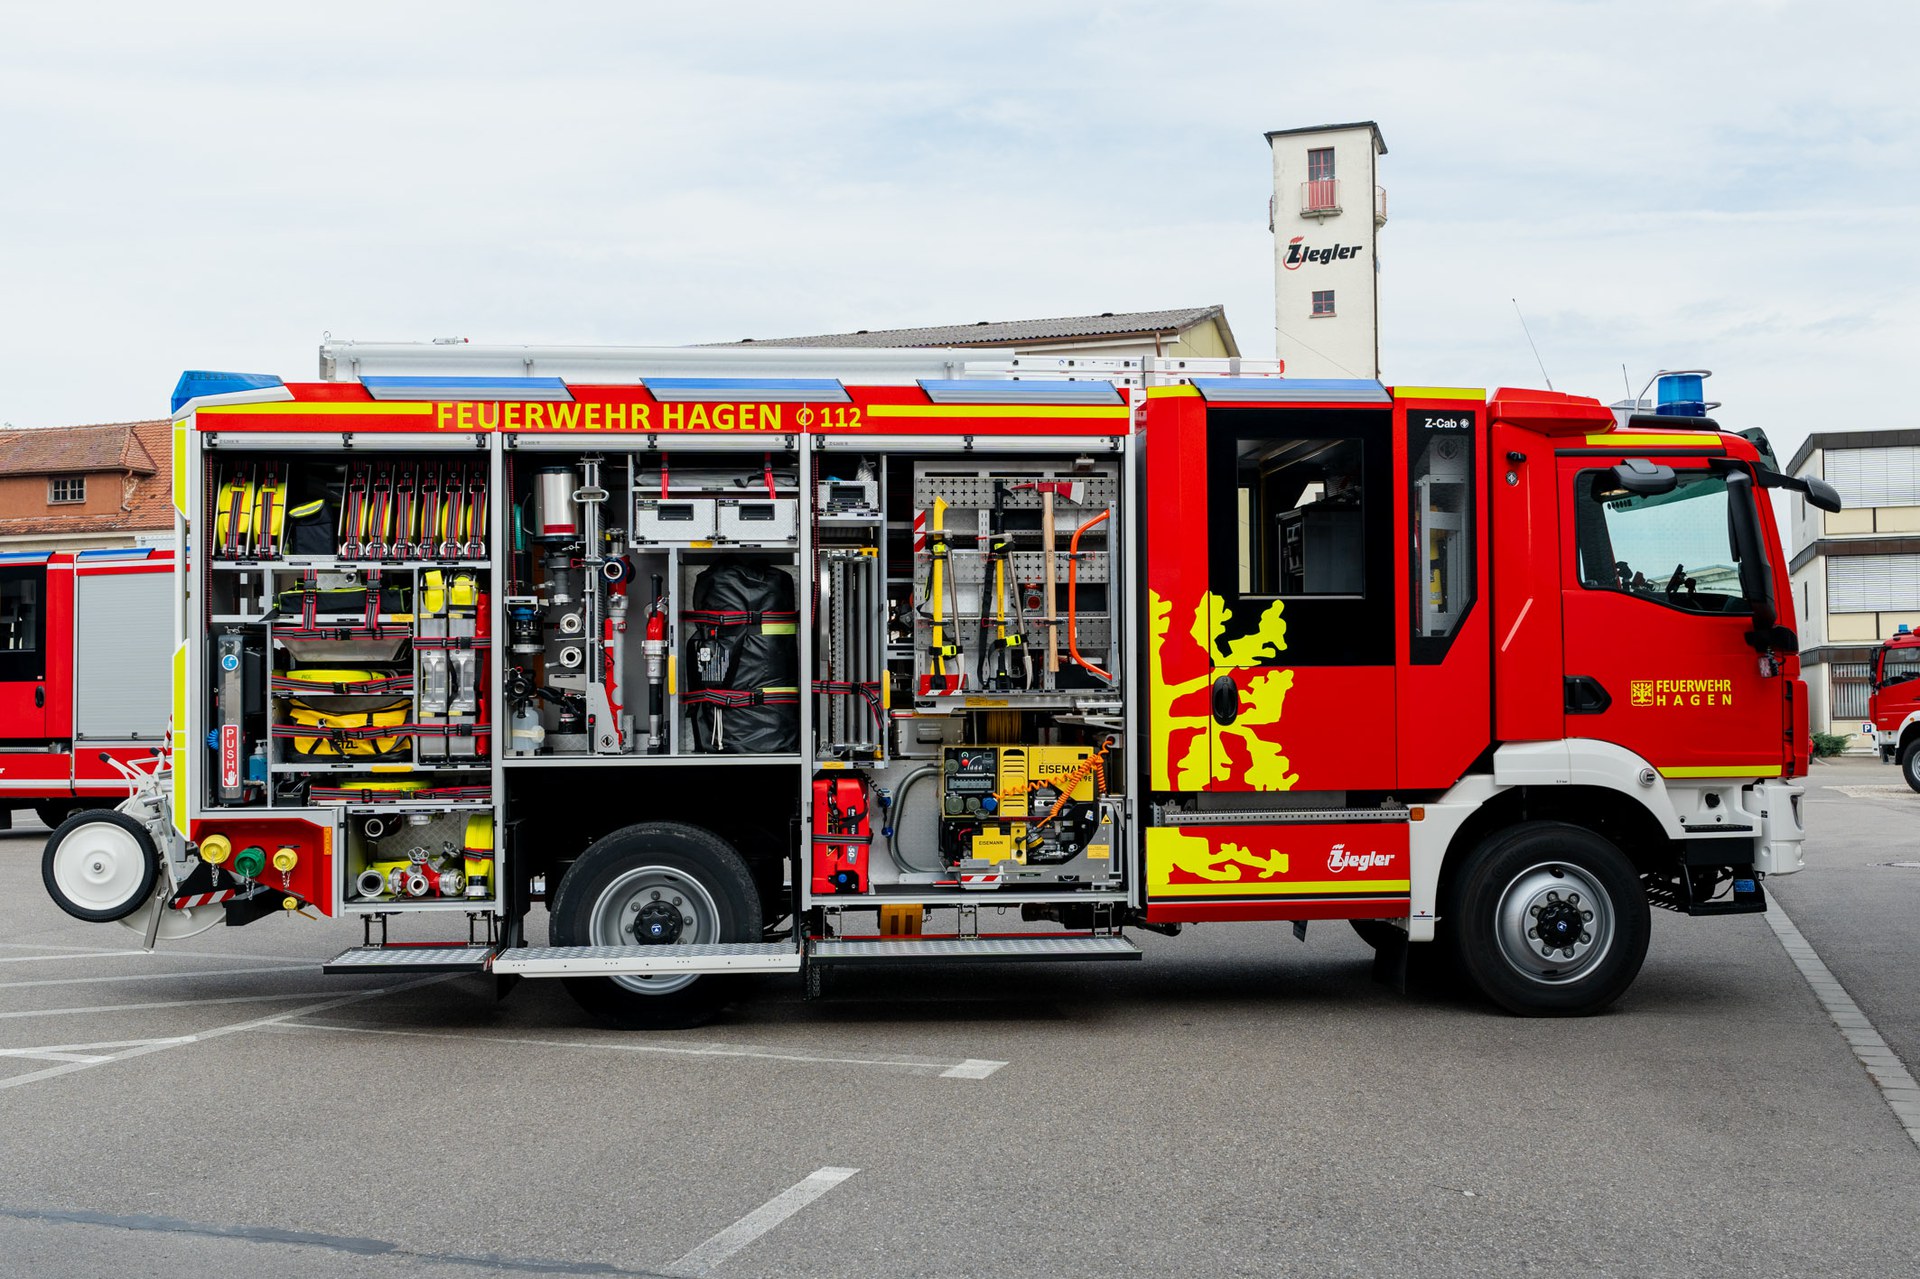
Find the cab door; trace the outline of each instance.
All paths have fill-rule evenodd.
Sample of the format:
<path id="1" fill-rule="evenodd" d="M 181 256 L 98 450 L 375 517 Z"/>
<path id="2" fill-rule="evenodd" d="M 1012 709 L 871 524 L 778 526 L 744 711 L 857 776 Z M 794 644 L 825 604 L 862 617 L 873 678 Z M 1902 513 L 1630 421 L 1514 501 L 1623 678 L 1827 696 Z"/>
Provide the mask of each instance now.
<path id="1" fill-rule="evenodd" d="M 1561 457 L 1558 473 L 1562 500 L 1565 735 L 1614 743 L 1638 754 L 1667 777 L 1766 776 L 1781 773 L 1783 677 L 1748 641 L 1754 618 L 1742 595 L 1738 560 L 1729 514 L 1732 501 L 1753 502 L 1750 484 L 1731 488 L 1703 455 L 1652 456 L 1644 460 L 1674 468 L 1679 482 L 1671 492 L 1648 496 L 1629 495 L 1611 473 L 1621 457 L 1594 453 Z"/>
<path id="2" fill-rule="evenodd" d="M 48 736 L 49 704 L 46 657 L 48 634 L 48 573 L 45 556 L 39 556 L 32 562 L 0 561 L 0 739 L 35 742 Z"/>
<path id="3" fill-rule="evenodd" d="M 1379 403 L 1209 407 L 1205 426 L 1207 628 L 1202 638 L 1209 660 L 1209 790 L 1219 792 L 1389 790 L 1397 784 L 1396 751 L 1392 739 L 1400 589 L 1395 550 L 1405 513 L 1395 494 L 1391 408 L 1375 383 L 1370 386 Z"/>

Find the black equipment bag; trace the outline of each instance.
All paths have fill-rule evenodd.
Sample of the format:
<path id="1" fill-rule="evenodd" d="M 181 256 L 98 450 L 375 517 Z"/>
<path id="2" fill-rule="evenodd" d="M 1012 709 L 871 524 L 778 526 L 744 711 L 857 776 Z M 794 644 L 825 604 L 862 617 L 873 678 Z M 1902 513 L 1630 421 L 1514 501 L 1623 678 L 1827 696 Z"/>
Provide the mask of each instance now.
<path id="1" fill-rule="evenodd" d="M 776 754 L 797 752 L 799 733 L 798 624 L 793 577 L 773 563 L 730 556 L 716 561 L 695 579 L 691 610 L 684 619 L 692 628 L 686 660 L 688 718 L 697 752 L 735 754 Z"/>

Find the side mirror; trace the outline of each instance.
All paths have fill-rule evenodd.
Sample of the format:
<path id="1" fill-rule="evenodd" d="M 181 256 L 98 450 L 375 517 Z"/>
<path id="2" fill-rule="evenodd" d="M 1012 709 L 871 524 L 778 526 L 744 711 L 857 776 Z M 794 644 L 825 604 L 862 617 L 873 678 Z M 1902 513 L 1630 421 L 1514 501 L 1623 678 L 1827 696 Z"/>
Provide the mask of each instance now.
<path id="1" fill-rule="evenodd" d="M 1612 476 L 1617 487 L 1634 496 L 1656 496 L 1672 492 L 1677 486 L 1678 480 L 1673 468 L 1643 459 L 1628 459 L 1612 468 Z"/>
<path id="2" fill-rule="evenodd" d="M 1822 479 L 1809 476 L 1802 478 L 1805 485 L 1805 494 L 1810 504 L 1823 511 L 1832 513 L 1841 511 L 1843 506 L 1841 497 L 1834 488 Z"/>
<path id="3" fill-rule="evenodd" d="M 1764 652 L 1780 648 L 1780 641 L 1771 567 L 1766 559 L 1765 542 L 1756 506 L 1752 477 L 1743 470 L 1735 470 L 1725 476 L 1733 545 L 1738 558 L 1738 575 L 1743 601 L 1752 609 L 1753 625 L 1747 637 L 1750 644 Z"/>

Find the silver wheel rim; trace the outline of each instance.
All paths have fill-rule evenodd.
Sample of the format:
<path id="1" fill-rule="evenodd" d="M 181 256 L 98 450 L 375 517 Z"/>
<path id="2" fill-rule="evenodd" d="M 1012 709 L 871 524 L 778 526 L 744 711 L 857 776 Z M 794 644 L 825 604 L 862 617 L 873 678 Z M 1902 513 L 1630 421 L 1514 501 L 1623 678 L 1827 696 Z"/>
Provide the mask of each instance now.
<path id="1" fill-rule="evenodd" d="M 134 902 L 145 876 L 146 860 L 144 851 L 132 833 L 111 822 L 92 822 L 74 828 L 59 843 L 53 857 L 53 878 L 62 895 L 76 906 L 92 912 L 107 912 L 125 908 Z"/>
<path id="2" fill-rule="evenodd" d="M 1588 975 L 1610 952 L 1616 929 L 1616 917 L 1608 894 L 1588 871 L 1566 862 L 1544 862 L 1525 869 L 1511 880 L 1498 901 L 1494 922 L 1500 951 L 1507 964 L 1526 980 L 1547 985 L 1567 984 Z"/>
<path id="3" fill-rule="evenodd" d="M 606 886 L 596 900 L 590 914 L 589 941 L 595 946 L 631 946 L 643 944 L 634 929 L 643 908 L 651 904 L 670 909 L 680 918 L 680 932 L 675 941 L 661 946 L 713 943 L 719 941 L 719 912 L 711 892 L 698 880 L 675 867 L 648 865 L 629 869 Z M 611 977 L 620 986 L 647 995 L 663 995 L 689 986 L 700 975 L 691 973 L 657 976 L 623 974 Z"/>

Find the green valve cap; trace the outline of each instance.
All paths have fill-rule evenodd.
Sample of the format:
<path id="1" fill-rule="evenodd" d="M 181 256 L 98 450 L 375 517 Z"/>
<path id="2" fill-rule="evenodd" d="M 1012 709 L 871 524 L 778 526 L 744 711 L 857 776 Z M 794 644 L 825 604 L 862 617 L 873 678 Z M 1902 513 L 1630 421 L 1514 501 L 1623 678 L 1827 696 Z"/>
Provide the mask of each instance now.
<path id="1" fill-rule="evenodd" d="M 235 855 L 233 861 L 233 871 L 244 878 L 256 878 L 263 873 L 267 860 L 263 849 L 258 846 L 248 846 Z"/>

